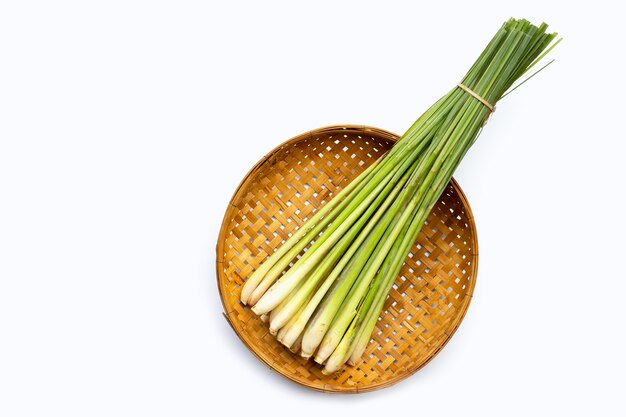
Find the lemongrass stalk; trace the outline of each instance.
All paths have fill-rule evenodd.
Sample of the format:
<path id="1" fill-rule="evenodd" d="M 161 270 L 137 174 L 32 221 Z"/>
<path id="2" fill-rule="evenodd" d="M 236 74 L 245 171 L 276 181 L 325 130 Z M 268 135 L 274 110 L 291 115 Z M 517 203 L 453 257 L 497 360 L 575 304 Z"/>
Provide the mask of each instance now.
<path id="1" fill-rule="evenodd" d="M 271 323 L 272 319 L 277 315 L 285 308 L 287 307 L 289 300 L 290 299 L 286 299 L 271 311 L 265 314 L 269 317 L 269 323 Z M 300 283 L 296 287 L 294 291 L 297 291 L 303 285 L 304 285 L 305 281 L 304 281 Z M 274 329 L 277 330 L 276 326 L 274 326 Z"/>
<path id="2" fill-rule="evenodd" d="M 266 313 L 274 308 L 283 301 L 299 282 L 307 276 L 311 271 L 323 258 L 334 245 L 346 232 L 378 195 L 387 183 L 382 181 L 371 194 L 357 207 L 362 210 L 355 211 L 344 210 L 335 221 L 329 226 L 330 230 L 323 234 L 303 256 L 261 296 L 252 309 L 258 315 Z"/>
<path id="3" fill-rule="evenodd" d="M 275 273 L 267 275 L 271 270 L 281 272 L 291 261 L 310 241 L 307 237 L 315 238 L 330 222 L 333 218 L 331 210 L 335 209 L 334 213 L 341 211 L 350 201 L 353 196 L 357 195 L 375 171 L 379 163 L 383 161 L 383 165 L 394 166 L 398 160 L 402 160 L 407 149 L 419 142 L 421 138 L 419 130 L 410 129 L 400 139 L 390 152 L 378 159 L 323 207 L 301 228 L 288 239 L 284 243 L 277 251 L 268 257 L 246 282 L 242 290 L 241 301 L 245 304 L 250 303 L 249 298 L 261 282 L 266 281 L 271 284 L 279 276 Z M 436 102 L 424 115 L 436 112 L 438 108 Z M 281 267 L 276 267 L 277 263 L 282 260 Z M 422 126 L 421 132 L 427 130 Z M 326 216 L 330 211 L 331 217 Z M 300 248 L 294 250 L 294 246 Z"/>
<path id="4" fill-rule="evenodd" d="M 367 281 L 359 280 L 364 270 L 368 268 L 370 256 L 375 256 L 375 249 L 381 241 L 386 240 L 383 234 L 392 217 L 387 216 L 383 223 L 379 222 L 376 229 L 370 234 L 369 239 L 362 244 L 357 253 L 353 256 L 349 265 L 342 273 L 338 283 L 319 306 L 315 315 L 308 323 L 303 336 L 302 351 L 303 356 L 310 356 L 325 340 L 328 346 L 321 352 L 318 349 L 315 360 L 322 364 L 332 351 L 327 338 L 328 333 L 338 318 L 347 323 L 355 316 L 356 310 L 344 307 L 344 300 L 353 295 L 354 289 Z M 335 336 L 340 338 L 343 334 L 337 331 Z M 355 301 L 359 302 L 360 298 L 353 296 Z M 358 295 L 363 295 L 361 290 Z"/>
<path id="5" fill-rule="evenodd" d="M 363 318 L 361 325 L 355 332 L 356 334 L 349 340 L 350 344 L 348 351 L 349 361 L 349 365 L 356 365 L 360 359 L 370 339 L 374 328 L 378 320 L 388 293 L 403 265 L 407 255 L 411 248 L 420 231 L 425 219 L 421 216 L 418 209 L 418 212 L 407 229 L 404 229 L 400 239 L 397 239 L 379 271 L 377 279 L 379 284 L 375 291 L 374 298 Z M 345 343 L 343 339 L 341 343 Z"/>
<path id="6" fill-rule="evenodd" d="M 246 282 L 242 290 L 241 301 L 245 304 L 254 305 L 262 293 L 278 278 L 280 274 L 295 257 L 310 241 L 310 237 L 315 238 L 330 222 L 334 218 L 326 216 L 332 209 L 336 209 L 330 213 L 336 213 L 344 209 L 349 203 L 351 198 L 359 194 L 367 179 L 371 178 L 372 172 L 382 159 L 383 165 L 394 166 L 398 161 L 403 159 L 405 154 L 412 146 L 419 145 L 420 141 L 424 139 L 425 133 L 430 131 L 434 125 L 440 121 L 441 115 L 445 113 L 450 104 L 446 101 L 447 97 L 442 97 L 419 118 L 398 141 L 388 154 L 379 159 L 356 178 L 310 219 L 306 222 L 306 227 L 301 228 L 291 237 L 273 254 L 265 260 Z M 249 301 L 250 296 L 263 281 L 264 289 L 257 291 L 254 302 Z M 339 202 L 333 206 L 332 202 Z"/>
<path id="7" fill-rule="evenodd" d="M 412 207 L 406 207 L 410 204 L 416 205 L 414 194 L 415 189 L 420 185 L 419 180 L 423 172 L 427 172 L 436 160 L 435 156 L 429 154 L 426 158 L 420 159 L 416 169 L 412 173 L 408 184 L 406 184 L 398 201 L 385 215 L 377 225 L 345 271 L 335 287 L 325 298 L 320 305 L 315 315 L 307 325 L 303 338 L 301 355 L 309 358 L 325 339 L 325 345 L 323 351 L 317 353 L 316 360 L 323 362 L 339 342 L 349 322 L 355 313 L 354 308 L 360 300 L 366 287 L 373 276 L 400 230 L 409 217 Z M 340 309 L 342 310 L 347 292 L 352 290 L 353 283 L 358 287 L 357 293 L 351 301 L 340 320 L 340 324 L 336 325 L 332 334 L 327 337 L 327 333 Z M 430 143 L 429 148 L 433 146 L 438 149 L 446 144 Z M 387 231 L 387 226 L 394 220 L 394 227 Z M 374 263 L 370 257 L 372 252 L 376 254 Z M 365 275 L 361 282 L 360 274 Z M 360 283 L 354 283 L 358 277 Z M 367 269 L 366 273 L 361 272 Z"/>
<path id="8" fill-rule="evenodd" d="M 302 337 L 300 336 L 289 348 L 290 351 L 295 354 L 299 353 L 301 347 L 301 343 Z"/>
<path id="9" fill-rule="evenodd" d="M 409 182 L 404 188 L 397 204 L 389 210 L 364 248 L 364 252 L 357 262 L 358 267 L 350 271 L 352 275 L 352 281 L 340 290 L 333 294 L 322 310 L 309 325 L 303 337 L 302 352 L 308 354 L 319 347 L 315 359 L 319 363 L 323 363 L 333 351 L 341 340 L 350 322 L 356 313 L 356 308 L 364 296 L 367 289 L 398 235 L 409 220 L 413 210 L 421 200 L 423 192 L 433 175 L 432 165 L 440 161 L 441 154 L 448 148 L 446 141 L 440 139 L 430 144 L 430 152 L 426 158 L 422 159 L 411 176 Z M 419 181 L 426 172 L 424 184 Z M 351 288 L 349 294 L 345 296 L 347 288 Z"/>
<path id="10" fill-rule="evenodd" d="M 292 250 L 294 246 L 298 246 L 304 242 L 304 244 L 294 255 L 289 257 L 290 261 L 309 243 L 305 236 L 316 236 L 339 212 L 332 209 L 343 205 L 347 205 L 350 201 L 350 196 L 355 189 L 362 187 L 363 183 L 375 173 L 375 169 L 384 159 L 384 155 L 375 161 L 361 174 L 352 181 L 318 211 L 301 227 L 258 267 L 243 286 L 240 299 L 246 305 L 251 294 L 262 281 L 273 266 Z M 326 215 L 333 212 L 331 216 Z"/>
<path id="11" fill-rule="evenodd" d="M 324 364 L 322 371 L 323 375 L 329 375 L 335 372 L 345 363 L 349 356 L 349 348 L 354 338 L 356 329 L 356 324 L 358 321 L 358 314 L 352 320 L 342 340 L 337 347 L 328 358 Z M 316 357 L 316 362 L 318 362 Z"/>
<path id="12" fill-rule="evenodd" d="M 286 333 L 296 321 L 296 317 L 293 317 L 279 329 L 277 333 L 277 340 L 282 343 L 283 338 Z"/>
<path id="13" fill-rule="evenodd" d="M 463 82 L 491 103 L 495 103 L 527 68 L 535 63 L 536 56 L 554 39 L 554 35 L 546 35 L 544 26 L 537 28 L 532 27 L 523 35 L 510 30 L 519 26 L 523 31 L 530 26 L 528 22 L 508 21 L 487 48 L 491 53 L 482 53 L 477 62 L 468 73 Z M 413 241 L 432 207 L 443 190 L 458 164 L 478 135 L 481 128 L 481 117 L 476 117 L 480 113 L 486 114 L 487 110 L 476 103 L 470 103 L 472 98 L 466 97 L 463 104 L 463 112 L 455 116 L 454 132 L 449 132 L 449 140 L 457 145 L 444 163 L 439 165 L 441 172 L 437 177 L 436 184 L 431 188 L 432 193 L 424 199 L 412 224 L 413 233 L 407 234 L 406 253 L 410 250 Z M 386 284 L 381 292 L 385 297 L 379 297 L 376 304 L 381 304 L 375 315 L 371 314 L 371 320 L 366 320 L 369 324 L 360 333 L 358 345 L 353 351 L 350 361 L 354 363 L 359 359 L 375 325 L 382 304 L 397 272 L 388 274 Z M 405 251 L 399 251 L 400 256 L 395 262 L 399 271 L 406 256 Z"/>
<path id="14" fill-rule="evenodd" d="M 383 166 L 377 171 L 378 175 L 366 184 L 364 188 L 336 218 L 329 228 L 298 261 L 294 266 L 290 269 L 270 287 L 252 309 L 257 314 L 263 314 L 273 309 L 289 295 L 298 282 L 305 278 L 335 244 L 370 206 L 389 181 L 397 180 L 413 162 L 421 152 L 422 147 L 418 145 L 416 149 L 411 149 L 410 153 L 398 164 L 391 166 Z"/>
<path id="15" fill-rule="evenodd" d="M 430 212 L 447 185 L 455 169 L 469 148 L 466 142 L 472 142 L 466 138 L 464 142 L 459 140 L 457 148 L 436 180 L 426 197 L 428 203 L 424 206 L 419 208 L 415 214 L 408 230 L 402 233 L 402 239 L 397 240 L 394 244 L 395 250 L 390 251 L 388 257 L 378 273 L 382 282 L 378 289 L 374 300 L 361 325 L 352 341 L 348 363 L 354 365 L 359 362 L 368 344 L 388 293 L 395 280 L 423 225 Z M 477 128 L 476 121 L 467 129 L 470 131 Z"/>
<path id="16" fill-rule="evenodd" d="M 361 246 L 362 242 L 368 237 L 380 218 L 394 200 L 408 178 L 409 172 L 407 171 L 400 181 L 397 182 L 384 203 L 372 218 L 368 222 L 367 226 L 360 232 L 356 240 L 353 241 L 350 247 L 328 277 L 324 281 L 307 303 L 304 311 L 298 314 L 298 320 L 290 329 L 285 336 L 283 342 L 288 346 L 296 340 L 302 333 L 306 325 L 331 286 L 334 284 L 337 278 L 344 270 L 347 264 L 352 260 L 354 255 Z M 308 358 L 312 353 L 313 349 L 308 347 L 307 351 L 303 350 L 302 355 Z M 345 280 L 346 273 L 342 276 Z"/>
<path id="17" fill-rule="evenodd" d="M 399 211 L 403 210 L 404 204 L 396 204 L 384 213 L 384 217 L 375 223 L 375 228 L 369 233 L 364 241 L 359 243 L 358 251 L 351 257 L 350 262 L 342 271 L 330 292 L 325 295 L 314 316 L 307 324 L 302 343 L 302 356 L 309 357 L 317 349 L 341 306 L 344 299 L 353 286 L 356 280 L 380 241 L 386 239 L 385 232 L 387 227 Z M 401 193 L 406 194 L 407 191 L 403 189 Z M 406 187 L 406 180 L 401 186 Z M 421 164 L 420 160 L 417 165 Z"/>
<path id="18" fill-rule="evenodd" d="M 248 288 L 246 293 L 242 292 L 242 298 L 247 295 L 246 304 L 255 305 L 273 283 L 280 277 L 282 273 L 295 259 L 300 252 L 313 241 L 319 239 L 320 233 L 327 233 L 331 230 L 326 230 L 333 220 L 339 215 L 346 205 L 350 204 L 365 186 L 372 178 L 371 172 L 374 168 L 370 166 L 332 200 L 333 201 L 343 197 L 343 200 L 327 215 L 327 211 L 323 213 L 325 216 L 320 218 L 318 222 L 308 230 L 300 237 L 294 235 L 287 240 L 279 250 L 290 248 L 286 253 L 283 251 L 275 253 L 262 264 L 258 271 L 254 272 L 250 279 L 250 288 Z M 388 163 L 383 156 L 375 161 L 373 165 L 378 166 L 382 158 L 384 163 Z M 319 212 L 305 224 L 315 222 L 317 217 L 320 213 Z M 349 188 L 356 181 L 356 187 Z M 321 209 L 323 210 L 329 205 L 326 205 Z M 346 189 L 348 194 L 344 195 Z M 297 241 L 293 238 L 300 238 Z"/>
<path id="19" fill-rule="evenodd" d="M 398 239 L 394 245 L 394 250 L 390 251 L 388 257 L 378 273 L 379 277 L 378 280 L 382 281 L 376 290 L 376 294 L 374 299 L 364 317 L 360 326 L 350 341 L 350 346 L 348 350 L 349 364 L 354 366 L 359 362 L 371 338 L 371 335 L 378 320 L 388 294 L 405 261 L 406 257 L 411 249 L 430 211 L 437 200 L 436 198 L 433 203 L 426 209 L 420 209 L 416 214 L 407 232 L 403 234 L 402 239 Z"/>
<path id="20" fill-rule="evenodd" d="M 475 103 L 466 103 L 461 108 L 459 117 L 452 117 L 439 141 L 433 141 L 431 154 L 421 163 L 422 171 L 428 170 L 425 178 L 420 177 L 422 173 L 418 168 L 412 177 L 410 183 L 406 188 L 403 204 L 397 206 L 405 208 L 404 210 L 390 215 L 397 219 L 384 234 L 374 251 L 374 256 L 369 259 L 347 297 L 343 301 L 339 309 L 341 313 L 336 315 L 321 342 L 315 357 L 316 362 L 323 363 L 332 353 L 340 342 L 356 312 L 357 307 L 366 293 L 367 289 L 400 233 L 406 223 L 410 221 L 414 210 L 423 200 L 427 191 L 431 188 L 442 166 L 449 163 L 452 152 L 459 147 L 456 141 L 450 139 L 450 134 L 454 136 L 455 132 L 462 131 L 472 121 L 477 119 L 470 117 L 463 118 L 468 114 L 473 115 L 469 108 Z M 303 339 L 303 351 L 307 338 L 306 333 Z M 417 192 L 413 193 L 416 188 Z"/>
<path id="21" fill-rule="evenodd" d="M 340 255 L 341 259 L 334 269 L 334 274 L 328 275 L 328 270 L 324 269 L 321 274 L 319 267 L 298 291 L 294 291 L 286 300 L 287 304 L 277 315 L 272 314 L 271 324 L 275 327 L 280 327 L 304 304 L 308 302 L 306 312 L 298 313 L 299 319 L 299 324 L 293 328 L 293 332 L 284 340 L 284 344 L 289 346 L 303 329 L 306 322 L 330 285 L 361 244 L 366 238 L 387 209 L 394 201 L 401 189 L 408 179 L 411 169 L 410 167 L 398 182 L 390 181 L 371 206 L 360 219 L 341 240 L 332 251 L 333 255 L 326 258 L 324 262 L 336 263 Z M 326 276 L 328 278 L 317 292 L 316 296 L 311 300 L 311 295 L 316 289 L 320 280 Z M 364 228 L 362 225 L 367 221 Z"/>
<path id="22" fill-rule="evenodd" d="M 323 363 L 330 356 L 342 339 L 356 312 L 356 308 L 364 296 L 369 284 L 376 274 L 380 266 L 385 259 L 403 227 L 411 218 L 412 213 L 424 199 L 425 195 L 435 193 L 437 197 L 442 193 L 436 187 L 432 187 L 439 177 L 447 178 L 440 173 L 444 165 L 451 165 L 450 160 L 456 160 L 453 156 L 455 152 L 461 152 L 465 149 L 457 141 L 451 140 L 448 134 L 455 136 L 455 132 L 463 132 L 471 122 L 477 120 L 471 109 L 473 103 L 464 103 L 459 112 L 458 117 L 452 117 L 444 130 L 443 138 L 440 143 L 436 143 L 429 159 L 433 160 L 430 170 L 418 188 L 416 193 L 412 196 L 407 207 L 393 226 L 390 233 L 381 240 L 375 251 L 376 256 L 369 260 L 357 282 L 343 302 L 340 308 L 341 313 L 336 316 L 321 342 L 315 358 L 316 362 Z M 419 174 L 413 178 L 417 181 Z M 303 340 L 307 340 L 305 335 Z"/>
<path id="23" fill-rule="evenodd" d="M 331 291 L 325 295 L 314 316 L 308 323 L 304 332 L 301 351 L 301 355 L 309 358 L 319 345 L 341 306 L 344 299 L 352 287 L 364 267 L 380 241 L 385 239 L 384 234 L 387 227 L 393 219 L 396 214 L 403 206 L 396 204 L 383 213 L 383 217 L 374 224 L 374 228 L 366 235 L 364 240 L 360 242 L 357 250 L 341 273 Z M 353 317 L 347 315 L 344 319 L 348 320 Z"/>
<path id="24" fill-rule="evenodd" d="M 388 294 L 405 261 L 407 255 L 411 249 L 419 233 L 430 210 L 437 200 L 436 198 L 427 210 L 422 209 L 418 212 L 411 223 L 409 229 L 404 235 L 402 239 L 398 239 L 394 245 L 395 250 L 390 251 L 388 258 L 379 272 L 379 281 L 382 281 L 376 291 L 373 302 L 363 318 L 361 325 L 357 330 L 355 335 L 349 340 L 350 344 L 348 351 L 349 358 L 348 363 L 354 366 L 359 362 L 371 338 L 371 335 L 378 320 Z"/>
<path id="25" fill-rule="evenodd" d="M 354 344 L 354 340 L 359 330 L 363 325 L 365 319 L 374 301 L 381 279 L 376 279 L 358 308 L 358 312 L 352 321 L 346 332 L 338 345 L 327 360 L 322 373 L 327 375 L 337 371 L 348 359 L 351 353 L 351 349 Z"/>
<path id="26" fill-rule="evenodd" d="M 391 288 L 387 288 L 385 280 L 389 276 L 384 272 L 389 269 L 391 262 L 401 259 L 400 265 L 402 265 L 406 256 L 402 251 L 403 247 L 402 244 L 407 237 L 410 227 L 414 223 L 406 223 L 403 228 L 398 239 L 394 243 L 390 251 L 383 264 L 379 270 L 372 286 L 368 292 L 366 300 L 360 308 L 356 321 L 352 329 L 346 332 L 343 338 L 327 362 L 327 367 L 326 372 L 330 373 L 336 370 L 336 363 L 344 364 L 352 355 L 359 337 L 370 323 L 372 314 L 377 318 L 380 314 L 380 308 L 378 308 L 377 300 L 383 292 L 383 300 Z M 372 329 L 366 334 L 371 335 Z M 397 275 L 398 270 L 393 276 Z"/>
<path id="27" fill-rule="evenodd" d="M 304 303 L 305 299 L 299 300 L 305 297 L 311 286 L 315 289 L 322 278 L 327 275 L 343 252 L 343 247 L 349 245 L 352 234 L 347 234 L 331 251 L 314 270 L 306 280 L 302 280 L 294 289 L 291 296 L 283 300 L 270 314 L 270 329 L 281 329 L 301 308 Z"/>
<path id="28" fill-rule="evenodd" d="M 377 179 L 380 180 L 382 170 L 376 171 L 376 167 L 385 164 L 387 168 L 383 173 L 394 167 L 397 161 L 385 154 L 378 159 L 335 196 L 299 229 L 280 246 L 278 250 L 269 256 L 250 277 L 244 285 L 241 295 L 241 301 L 245 304 L 255 304 L 250 301 L 251 294 L 256 290 L 260 283 L 265 281 L 271 284 L 298 254 L 329 225 L 336 216 L 348 206 L 354 197 L 359 195 L 369 180 L 376 174 Z M 409 147 L 406 142 L 398 150 L 405 150 Z M 395 155 L 395 159 L 402 159 L 402 155 Z M 367 194 L 371 191 L 371 187 L 363 192 Z"/>
<path id="29" fill-rule="evenodd" d="M 374 179 L 381 181 L 390 171 L 393 173 L 398 163 L 402 163 L 411 160 L 412 156 L 416 154 L 415 147 L 418 149 L 423 149 L 425 137 L 425 133 L 429 129 L 414 129 L 409 135 L 408 131 L 398 142 L 384 159 L 383 163 L 377 168 L 377 173 L 383 174 Z M 266 267 L 258 273 L 264 275 L 261 286 L 253 291 L 254 295 L 247 303 L 254 305 L 258 300 L 259 296 L 266 291 L 267 287 L 273 283 L 292 260 L 310 241 L 302 239 L 299 244 L 294 247 L 286 254 L 282 252 L 274 254 L 272 258 L 273 263 L 271 268 Z M 340 205 L 336 207 L 335 213 L 343 210 L 349 212 L 351 207 L 344 208 L 352 199 L 361 200 L 363 195 L 367 196 L 372 192 L 372 188 L 375 184 L 375 180 L 374 183 L 370 183 L 370 187 L 364 189 L 366 182 L 361 183 Z M 320 230 L 317 226 L 309 236 L 315 238 Z M 439 102 L 426 112 L 429 114 L 437 109 L 440 103 Z M 323 219 L 322 226 L 326 226 L 332 219 L 328 218 Z M 254 284 L 258 286 L 259 277 L 255 275 Z M 276 260 L 279 256 L 283 256 L 280 261 Z M 285 245 L 294 239 L 290 238 Z M 324 232 L 328 235 L 328 230 Z M 337 219 L 337 223 L 341 222 Z"/>

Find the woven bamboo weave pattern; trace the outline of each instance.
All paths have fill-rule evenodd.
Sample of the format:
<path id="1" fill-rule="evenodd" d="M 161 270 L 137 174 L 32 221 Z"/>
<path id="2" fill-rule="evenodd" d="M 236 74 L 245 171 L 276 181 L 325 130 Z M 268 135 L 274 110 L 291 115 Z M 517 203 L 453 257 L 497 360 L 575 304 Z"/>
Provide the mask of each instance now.
<path id="1" fill-rule="evenodd" d="M 333 126 L 312 131 L 287 141 L 271 152 L 250 171 L 233 196 L 224 218 L 217 245 L 217 270 L 218 286 L 227 320 L 243 342 L 260 360 L 280 374 L 306 387 L 327 392 L 352 393 L 368 391 L 389 386 L 415 373 L 441 350 L 459 325 L 469 305 L 475 284 L 478 257 L 475 227 L 469 206 L 458 184 L 453 179 L 430 215 L 391 290 L 361 364 L 354 367 L 347 366 L 333 375 L 326 376 L 321 373 L 321 367 L 292 353 L 269 334 L 268 326 L 239 301 L 242 285 L 257 267 L 321 206 L 392 146 L 398 136 L 379 129 L 360 126 Z"/>

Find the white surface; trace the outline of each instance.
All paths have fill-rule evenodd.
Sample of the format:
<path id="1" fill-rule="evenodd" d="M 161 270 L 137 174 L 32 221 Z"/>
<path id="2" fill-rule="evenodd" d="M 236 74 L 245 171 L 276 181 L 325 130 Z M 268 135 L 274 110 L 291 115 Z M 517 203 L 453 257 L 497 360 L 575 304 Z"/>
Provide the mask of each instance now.
<path id="1" fill-rule="evenodd" d="M 624 31 L 619 2 L 474 2 L 317 2 L 306 5 L 273 2 L 131 1 L 85 2 L 4 2 L 0 8 L 0 338 L 0 416 L 213 415 L 230 407 L 256 415 L 433 415 L 624 414 L 624 318 L 624 140 Z M 465 321 L 445 350 L 421 372 L 392 388 L 357 397 L 324 395 L 299 388 L 271 372 L 247 351 L 224 321 L 215 281 L 214 248 L 225 207 L 242 176 L 263 154 L 282 141 L 309 129 L 336 123 L 367 124 L 402 133 L 423 110 L 459 80 L 501 23 L 511 15 L 546 21 L 566 39 L 554 54 L 558 62 L 498 104 L 498 111 L 456 175 L 471 202 L 479 231 L 480 263 L 476 293 Z"/>

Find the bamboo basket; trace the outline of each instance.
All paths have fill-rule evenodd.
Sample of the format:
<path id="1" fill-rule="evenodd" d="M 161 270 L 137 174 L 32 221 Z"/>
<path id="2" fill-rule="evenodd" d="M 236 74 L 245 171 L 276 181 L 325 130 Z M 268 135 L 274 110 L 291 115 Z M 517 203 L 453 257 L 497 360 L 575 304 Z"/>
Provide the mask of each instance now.
<path id="1" fill-rule="evenodd" d="M 320 365 L 292 353 L 269 334 L 268 325 L 239 302 L 242 285 L 263 260 L 270 254 L 315 211 L 392 146 L 399 136 L 380 129 L 362 126 L 347 125 L 326 127 L 305 133 L 283 143 L 268 154 L 252 168 L 237 188 L 226 211 L 218 238 L 216 263 L 218 287 L 227 320 L 239 338 L 259 360 L 281 375 L 308 388 L 331 393 L 358 393 L 387 387 L 410 376 L 429 362 L 446 344 L 460 324 L 468 308 L 475 285 L 478 259 L 476 229 L 467 199 L 453 178 L 428 218 L 391 290 L 362 361 L 357 367 L 345 366 L 333 375 L 322 375 Z"/>

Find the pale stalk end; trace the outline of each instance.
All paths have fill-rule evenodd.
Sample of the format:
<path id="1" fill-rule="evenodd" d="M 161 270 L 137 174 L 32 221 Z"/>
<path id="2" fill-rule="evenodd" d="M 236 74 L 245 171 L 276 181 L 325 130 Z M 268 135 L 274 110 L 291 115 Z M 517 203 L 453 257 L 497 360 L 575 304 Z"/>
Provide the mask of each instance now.
<path id="1" fill-rule="evenodd" d="M 276 339 L 282 344 L 289 348 L 284 342 L 284 338 L 286 330 L 283 326 L 277 333 Z"/>
<path id="2" fill-rule="evenodd" d="M 316 355 L 314 359 L 315 362 L 321 365 L 323 365 L 327 358 L 323 358 L 317 355 Z"/>
<path id="3" fill-rule="evenodd" d="M 290 345 L 294 343 L 298 340 L 300 345 L 302 342 L 302 327 L 297 322 L 292 326 L 284 333 L 283 338 L 283 344 Z"/>
<path id="4" fill-rule="evenodd" d="M 309 266 L 307 264 L 303 264 L 299 267 L 294 265 L 290 270 L 271 286 L 255 304 L 252 310 L 259 315 L 267 313 L 277 307 L 291 292 L 304 277 L 308 271 Z"/>
<path id="5" fill-rule="evenodd" d="M 292 353 L 297 354 L 300 350 L 301 346 L 301 342 L 302 338 L 300 337 L 292 344 L 293 345 L 289 348 Z"/>
<path id="6" fill-rule="evenodd" d="M 247 303 L 250 305 L 254 306 L 262 296 L 263 296 L 264 292 L 259 292 L 259 287 L 257 287 L 250 295 L 248 298 Z"/>
<path id="7" fill-rule="evenodd" d="M 251 276 L 248 278 L 244 284 L 240 297 L 241 302 L 245 305 L 249 304 L 249 299 L 251 294 L 252 294 L 264 277 L 266 268 L 265 269 L 262 264 L 261 267 L 253 272 Z"/>
<path id="8" fill-rule="evenodd" d="M 281 328 L 275 327 L 274 327 L 270 324 L 269 330 L 270 334 L 274 335 L 275 336 L 277 335 L 280 329 Z"/>
<path id="9" fill-rule="evenodd" d="M 327 370 L 326 367 L 324 367 L 321 372 L 322 372 L 322 374 L 327 376 L 335 372 L 336 372 L 336 370 L 330 371 Z"/>
<path id="10" fill-rule="evenodd" d="M 337 345 L 331 338 L 327 340 L 324 340 L 318 350 L 316 356 L 315 361 L 321 364 L 327 360 L 331 355 L 337 346 Z M 317 360 L 320 358 L 321 362 Z"/>
<path id="11" fill-rule="evenodd" d="M 324 375 L 329 375 L 334 373 L 338 371 L 344 363 L 343 358 L 338 359 L 331 356 L 326 363 L 325 367 L 321 370 Z"/>
<path id="12" fill-rule="evenodd" d="M 350 357 L 348 361 L 348 362 L 351 366 L 355 366 L 356 364 L 360 363 L 361 359 L 367 345 L 367 343 L 366 342 L 365 346 L 360 346 L 363 344 L 359 341 L 357 341 L 357 344 Z"/>
<path id="13" fill-rule="evenodd" d="M 283 328 L 289 321 L 293 316 L 294 313 L 290 311 L 286 311 L 284 309 L 278 313 L 270 315 L 270 327 L 279 328 Z M 275 311 L 277 310 L 272 310 Z"/>
<path id="14" fill-rule="evenodd" d="M 339 370 L 346 361 L 347 351 L 347 343 L 343 343 L 345 344 L 340 344 L 333 354 L 329 357 L 322 372 L 326 375 L 331 374 Z"/>

